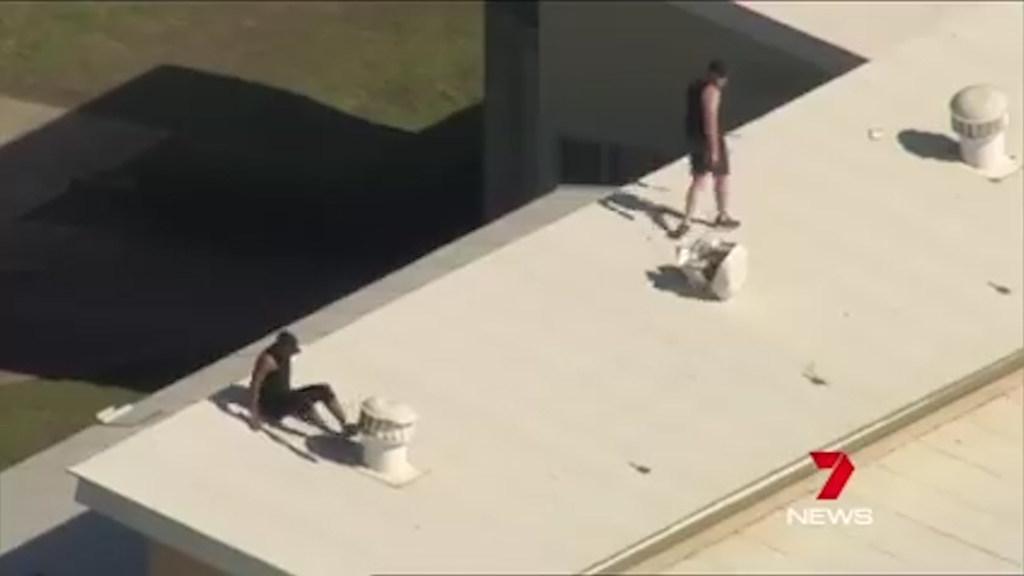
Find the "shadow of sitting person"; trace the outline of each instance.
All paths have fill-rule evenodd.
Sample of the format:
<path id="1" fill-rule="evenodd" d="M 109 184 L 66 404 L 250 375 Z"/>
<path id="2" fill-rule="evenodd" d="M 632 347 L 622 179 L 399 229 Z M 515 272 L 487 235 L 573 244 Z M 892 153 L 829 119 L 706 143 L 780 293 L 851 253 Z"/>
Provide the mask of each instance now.
<path id="1" fill-rule="evenodd" d="M 352 440 L 333 434 L 325 434 L 321 435 L 306 437 L 306 448 L 321 459 L 348 466 L 360 466 L 362 462 L 362 448 L 360 444 Z"/>
<path id="2" fill-rule="evenodd" d="M 706 291 L 691 285 L 682 271 L 678 266 L 668 265 L 663 265 L 652 271 L 647 271 L 646 275 L 651 284 L 655 289 L 676 294 L 681 297 L 691 298 L 704 301 L 718 301 Z"/>
<path id="3" fill-rule="evenodd" d="M 952 162 L 959 160 L 959 153 L 957 141 L 944 134 L 910 129 L 899 131 L 897 137 L 898 141 L 905 150 L 921 158 L 933 160 Z"/>
<path id="4" fill-rule="evenodd" d="M 248 428 L 250 424 L 248 405 L 249 394 L 247 388 L 233 384 L 207 398 L 211 403 L 224 413 L 238 420 Z M 274 442 L 286 448 L 297 456 L 312 463 L 319 462 L 313 455 L 295 446 L 275 431 L 279 431 L 298 437 L 308 437 L 309 434 L 300 429 L 289 426 L 282 421 L 264 420 L 260 430 Z"/>

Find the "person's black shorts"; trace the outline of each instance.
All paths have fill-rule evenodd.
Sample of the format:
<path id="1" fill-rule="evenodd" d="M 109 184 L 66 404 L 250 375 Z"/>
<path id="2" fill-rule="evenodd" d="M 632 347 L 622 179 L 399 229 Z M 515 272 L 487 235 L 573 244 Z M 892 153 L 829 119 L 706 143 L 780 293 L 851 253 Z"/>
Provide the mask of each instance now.
<path id="1" fill-rule="evenodd" d="M 270 419 L 277 420 L 290 415 L 301 415 L 307 412 L 318 402 L 327 402 L 333 399 L 334 395 L 330 387 L 325 384 L 315 384 L 292 390 L 282 395 L 268 395 L 260 397 L 260 409 L 263 414 Z"/>
<path id="2" fill-rule="evenodd" d="M 729 153 L 724 138 L 720 139 L 720 156 L 718 164 L 712 165 L 711 159 L 707 149 L 707 145 L 706 141 L 691 141 L 690 146 L 691 152 L 690 157 L 691 175 L 702 175 L 710 173 L 717 176 L 728 175 L 730 170 L 729 165 Z"/>

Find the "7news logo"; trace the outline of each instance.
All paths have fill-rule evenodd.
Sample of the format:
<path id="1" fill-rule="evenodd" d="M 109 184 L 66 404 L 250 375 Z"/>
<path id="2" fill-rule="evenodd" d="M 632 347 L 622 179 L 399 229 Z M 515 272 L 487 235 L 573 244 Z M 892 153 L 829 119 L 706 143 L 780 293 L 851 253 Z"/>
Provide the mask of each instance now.
<path id="1" fill-rule="evenodd" d="M 805 507 L 801 510 L 790 507 L 786 512 L 786 520 L 788 525 L 798 524 L 815 526 L 842 525 L 868 526 L 873 524 L 873 510 L 868 508 L 823 507 Z M 817 500 L 830 501 L 837 500 L 856 469 L 851 459 L 844 451 L 817 451 L 810 454 L 817 468 L 832 471 L 816 498 Z"/>

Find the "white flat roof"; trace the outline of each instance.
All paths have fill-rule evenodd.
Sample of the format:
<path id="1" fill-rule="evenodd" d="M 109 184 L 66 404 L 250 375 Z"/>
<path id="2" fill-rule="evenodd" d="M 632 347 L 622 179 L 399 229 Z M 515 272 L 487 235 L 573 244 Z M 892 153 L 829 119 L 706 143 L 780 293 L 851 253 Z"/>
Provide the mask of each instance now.
<path id="1" fill-rule="evenodd" d="M 1024 346 L 1024 206 L 1020 171 L 995 184 L 954 162 L 922 158 L 904 149 L 896 138 L 902 130 L 949 134 L 948 100 L 958 88 L 984 80 L 1001 85 L 1013 102 L 1009 150 L 1021 154 L 1023 5 L 1009 2 L 961 17 L 955 30 L 937 28 L 743 128 L 731 144 L 736 213 L 745 223 L 735 235 L 750 249 L 751 272 L 743 292 L 727 304 L 684 297 L 671 290 L 672 242 L 641 212 L 621 214 L 595 204 L 480 259 L 306 347 L 294 371 L 296 382 L 330 381 L 344 399 L 381 394 L 412 403 L 423 419 L 410 458 L 430 473 L 399 491 L 320 455 L 314 439 L 311 462 L 203 401 L 76 467 L 86 504 L 231 573 L 320 575 L 410 572 L 576 572 L 786 463 Z M 649 186 L 628 191 L 653 203 L 679 207 L 688 180 L 683 160 L 648 177 Z M 802 375 L 810 364 L 829 385 L 813 386 Z M 311 452 L 302 438 L 286 438 L 298 452 Z M 868 128 L 884 129 L 882 140 L 868 139 Z"/>

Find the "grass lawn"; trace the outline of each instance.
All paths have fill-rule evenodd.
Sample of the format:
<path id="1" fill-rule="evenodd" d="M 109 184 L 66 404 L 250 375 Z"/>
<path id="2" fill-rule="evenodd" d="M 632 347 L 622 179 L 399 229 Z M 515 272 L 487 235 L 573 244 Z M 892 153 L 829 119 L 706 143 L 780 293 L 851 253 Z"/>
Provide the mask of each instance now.
<path id="1" fill-rule="evenodd" d="M 483 80 L 483 2 L 204 2 L 22 2 L 0 3 L 0 92 L 16 97 L 70 107 L 89 100 L 155 66 L 173 64 L 245 79 L 297 92 L 367 120 L 416 131 L 481 100 Z"/>
<path id="2" fill-rule="evenodd" d="M 107 406 L 133 402 L 141 397 L 141 393 L 110 386 L 100 386 L 84 382 L 44 380 L 37 379 L 10 383 L 0 385 L 0 471 L 96 422 L 95 414 Z"/>

